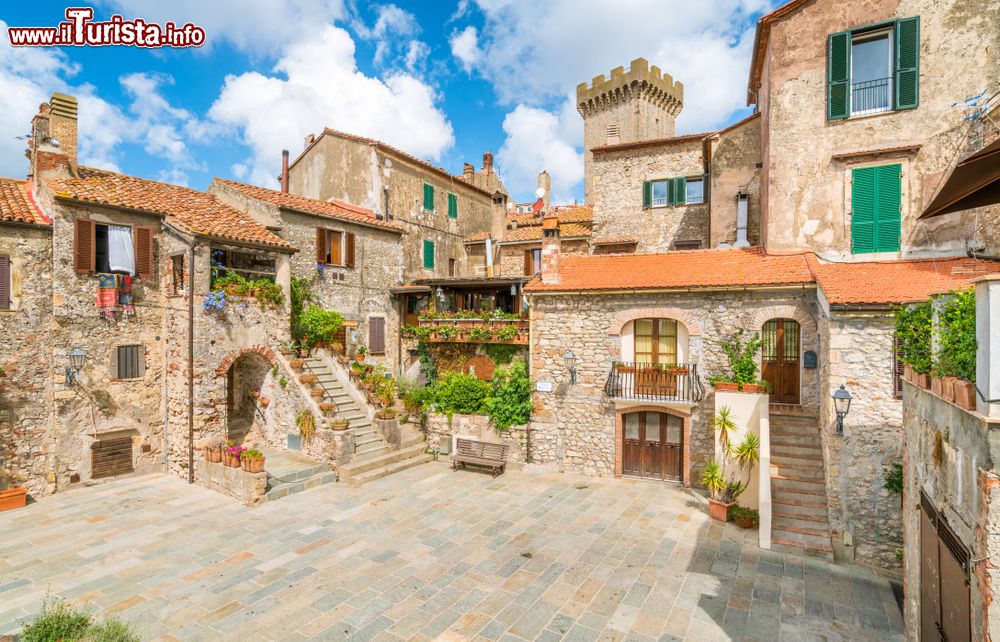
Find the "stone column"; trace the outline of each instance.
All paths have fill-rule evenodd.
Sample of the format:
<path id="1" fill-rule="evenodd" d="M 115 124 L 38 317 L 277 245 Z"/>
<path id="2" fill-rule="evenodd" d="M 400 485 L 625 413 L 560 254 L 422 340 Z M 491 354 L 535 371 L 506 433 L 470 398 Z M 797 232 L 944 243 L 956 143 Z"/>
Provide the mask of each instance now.
<path id="1" fill-rule="evenodd" d="M 1000 274 L 992 274 L 975 279 L 977 358 L 976 385 L 982 395 L 991 400 L 1000 400 Z M 981 396 L 977 398 L 977 411 L 990 417 L 1000 417 L 1000 401 L 985 402 Z"/>

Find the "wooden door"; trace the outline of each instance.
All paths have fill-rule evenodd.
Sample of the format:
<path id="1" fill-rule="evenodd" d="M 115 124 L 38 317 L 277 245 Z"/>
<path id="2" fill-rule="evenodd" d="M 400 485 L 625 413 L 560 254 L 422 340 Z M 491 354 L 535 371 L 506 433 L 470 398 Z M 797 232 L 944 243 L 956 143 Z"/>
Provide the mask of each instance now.
<path id="1" fill-rule="evenodd" d="M 683 462 L 683 418 L 658 412 L 638 412 L 623 415 L 623 474 L 661 480 L 680 481 Z"/>
<path id="2" fill-rule="evenodd" d="M 762 362 L 762 378 L 772 386 L 771 401 L 775 403 L 800 404 L 799 384 L 800 380 L 800 328 L 798 322 L 791 319 L 772 319 L 765 323 L 763 329 Z"/>
<path id="3" fill-rule="evenodd" d="M 939 624 L 940 608 L 940 586 L 937 533 L 934 521 L 935 515 L 931 514 L 924 508 L 920 513 L 920 610 L 921 632 L 920 639 L 924 641 L 932 641 L 941 639 Z"/>
<path id="4" fill-rule="evenodd" d="M 958 642 L 971 640 L 971 607 L 969 587 L 970 554 L 946 521 L 937 511 L 928 497 L 921 491 L 920 521 L 920 640 L 925 641 Z"/>

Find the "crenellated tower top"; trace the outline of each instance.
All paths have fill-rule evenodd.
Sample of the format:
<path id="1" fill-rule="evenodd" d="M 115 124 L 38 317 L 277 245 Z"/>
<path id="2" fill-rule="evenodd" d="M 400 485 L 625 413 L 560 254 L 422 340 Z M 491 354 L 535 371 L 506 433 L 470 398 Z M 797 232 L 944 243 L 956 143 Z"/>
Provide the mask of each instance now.
<path id="1" fill-rule="evenodd" d="M 585 119 L 593 114 L 636 98 L 641 98 L 662 109 L 675 118 L 683 108 L 683 83 L 673 80 L 670 74 L 662 73 L 658 66 L 651 66 L 646 58 L 637 58 L 631 62 L 628 72 L 621 66 L 611 70 L 609 79 L 602 74 L 594 77 L 590 86 L 585 83 L 580 83 L 577 88 L 577 109 Z"/>

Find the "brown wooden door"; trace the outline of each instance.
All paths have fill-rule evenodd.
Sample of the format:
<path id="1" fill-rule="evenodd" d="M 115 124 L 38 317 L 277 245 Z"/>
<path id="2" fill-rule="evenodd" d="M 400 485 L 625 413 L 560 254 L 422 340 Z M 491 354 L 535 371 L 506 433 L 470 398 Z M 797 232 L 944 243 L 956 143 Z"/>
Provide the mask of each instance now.
<path id="1" fill-rule="evenodd" d="M 763 329 L 762 362 L 762 378 L 772 386 L 771 401 L 777 403 L 798 404 L 800 400 L 799 389 L 800 365 L 800 328 L 798 322 L 791 319 L 772 319 L 765 323 Z"/>
<path id="2" fill-rule="evenodd" d="M 921 634 L 920 639 L 925 642 L 941 640 L 939 625 L 940 603 L 940 585 L 938 553 L 938 545 L 936 527 L 932 522 L 926 510 L 920 510 L 920 574 Z"/>
<path id="3" fill-rule="evenodd" d="M 680 417 L 656 412 L 626 413 L 623 418 L 623 474 L 662 480 L 681 481 L 681 473 L 683 461 L 683 421 Z"/>
<path id="4" fill-rule="evenodd" d="M 921 491 L 920 532 L 920 638 L 923 642 L 965 642 L 971 640 L 971 607 L 969 587 L 969 575 L 970 557 L 968 549 L 962 544 L 947 522 L 939 514 L 928 497 Z"/>

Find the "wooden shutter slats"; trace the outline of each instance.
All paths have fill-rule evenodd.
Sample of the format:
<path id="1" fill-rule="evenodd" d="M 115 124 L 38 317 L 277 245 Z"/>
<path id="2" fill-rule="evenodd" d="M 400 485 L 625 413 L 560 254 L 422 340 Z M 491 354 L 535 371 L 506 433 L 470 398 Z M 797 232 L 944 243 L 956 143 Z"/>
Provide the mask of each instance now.
<path id="1" fill-rule="evenodd" d="M 382 317 L 371 317 L 369 320 L 369 350 L 375 354 L 383 354 L 385 351 L 385 319 Z"/>
<path id="2" fill-rule="evenodd" d="M 346 233 L 345 244 L 346 248 L 345 253 L 345 262 L 347 267 L 355 267 L 355 258 L 356 246 L 355 233 Z"/>
<path id="3" fill-rule="evenodd" d="M 851 35 L 849 31 L 831 34 L 828 38 L 828 62 L 827 115 L 828 119 L 846 119 L 850 114 L 850 57 Z"/>
<path id="4" fill-rule="evenodd" d="M 874 168 L 858 168 L 852 170 L 852 253 L 870 253 L 875 251 L 875 175 Z"/>
<path id="5" fill-rule="evenodd" d="M 330 248 L 330 256 L 329 260 L 330 264 L 340 266 L 344 265 L 343 248 L 343 233 L 338 231 L 327 231 L 330 240 L 329 244 Z"/>
<path id="6" fill-rule="evenodd" d="M 430 240 L 424 240 L 423 267 L 426 269 L 433 269 L 435 261 L 434 260 L 434 242 Z"/>
<path id="7" fill-rule="evenodd" d="M 652 181 L 644 181 L 643 185 L 642 200 L 643 206 L 642 204 L 643 209 L 647 209 L 651 207 L 652 203 Z"/>
<path id="8" fill-rule="evenodd" d="M 875 252 L 891 252 L 898 251 L 900 246 L 901 220 L 901 164 L 893 164 L 874 168 L 876 181 Z"/>
<path id="9" fill-rule="evenodd" d="M 316 229 L 316 264 L 325 264 L 327 259 L 326 248 L 326 229 L 318 227 Z"/>
<path id="10" fill-rule="evenodd" d="M 896 20 L 894 37 L 895 45 L 895 56 L 894 83 L 895 93 L 894 100 L 896 109 L 912 109 L 918 107 L 919 97 L 919 16 Z"/>
<path id="11" fill-rule="evenodd" d="M 153 274 L 154 266 L 153 253 L 153 231 L 151 227 L 143 226 L 136 226 L 134 230 L 135 262 L 137 275 L 141 277 L 150 276 Z"/>
<path id="12" fill-rule="evenodd" d="M 94 272 L 95 266 L 95 245 L 94 241 L 95 231 L 95 225 L 94 221 L 87 219 L 77 218 L 74 224 L 74 271 L 78 273 L 90 273 Z"/>
<path id="13" fill-rule="evenodd" d="M 9 255 L 0 255 L 0 310 L 10 310 L 11 306 L 11 278 L 10 259 Z"/>

